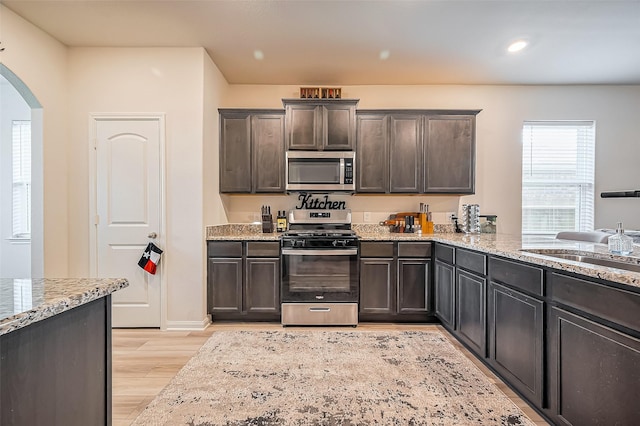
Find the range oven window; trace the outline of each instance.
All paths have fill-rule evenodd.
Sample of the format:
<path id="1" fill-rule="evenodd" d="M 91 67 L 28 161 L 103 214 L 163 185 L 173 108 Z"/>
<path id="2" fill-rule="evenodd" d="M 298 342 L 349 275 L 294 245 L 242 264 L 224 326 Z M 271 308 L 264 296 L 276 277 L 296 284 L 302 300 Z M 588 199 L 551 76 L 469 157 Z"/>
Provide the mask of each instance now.
<path id="1" fill-rule="evenodd" d="M 288 168 L 288 179 L 290 184 L 303 184 L 307 183 L 322 184 L 340 184 L 340 166 L 341 162 L 339 158 L 331 159 L 318 159 L 301 158 L 297 159 L 289 159 Z"/>
<path id="2" fill-rule="evenodd" d="M 303 249 L 297 249 L 283 250 L 283 260 L 282 293 L 283 301 L 358 301 L 358 274 L 357 249 L 350 249 L 325 250 Z"/>

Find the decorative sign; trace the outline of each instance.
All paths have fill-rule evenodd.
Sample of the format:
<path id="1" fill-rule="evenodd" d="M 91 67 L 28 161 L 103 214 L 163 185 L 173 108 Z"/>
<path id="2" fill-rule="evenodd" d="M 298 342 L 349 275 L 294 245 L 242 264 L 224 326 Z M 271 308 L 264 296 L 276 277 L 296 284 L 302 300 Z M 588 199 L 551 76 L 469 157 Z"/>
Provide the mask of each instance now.
<path id="1" fill-rule="evenodd" d="M 313 194 L 300 193 L 298 197 L 300 204 L 295 207 L 297 209 L 320 210 L 318 209 L 335 210 L 346 210 L 346 201 L 333 201 L 329 200 L 329 196 L 325 194 L 322 198 L 318 197 L 314 197 Z"/>

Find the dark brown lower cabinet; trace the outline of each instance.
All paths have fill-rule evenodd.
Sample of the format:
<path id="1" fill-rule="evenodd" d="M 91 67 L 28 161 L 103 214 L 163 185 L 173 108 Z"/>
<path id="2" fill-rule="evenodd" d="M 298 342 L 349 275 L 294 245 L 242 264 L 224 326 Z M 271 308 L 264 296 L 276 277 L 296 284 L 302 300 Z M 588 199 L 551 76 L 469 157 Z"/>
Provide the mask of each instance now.
<path id="1" fill-rule="evenodd" d="M 214 320 L 262 320 L 276 321 L 280 319 L 280 271 L 279 242 L 218 242 L 210 241 L 207 248 L 209 253 L 207 274 L 208 292 L 208 311 Z"/>
<path id="2" fill-rule="evenodd" d="M 478 355 L 483 358 L 486 357 L 486 306 L 487 282 L 486 278 L 479 276 L 458 268 L 456 270 L 456 335 L 462 340 Z"/>
<path id="3" fill-rule="evenodd" d="M 398 259 L 397 305 L 397 313 L 426 313 L 431 310 L 430 279 L 429 280 L 430 270 L 430 260 L 424 259 Z"/>
<path id="4" fill-rule="evenodd" d="M 370 259 L 361 259 L 360 264 L 360 301 L 359 308 L 361 314 L 379 314 L 390 315 L 395 312 L 394 296 L 395 282 L 395 263 L 393 259 L 385 259 L 374 258 Z"/>
<path id="5" fill-rule="evenodd" d="M 504 379 L 538 407 L 543 407 L 543 380 L 544 372 L 543 368 L 544 340 L 544 305 L 542 301 L 515 290 L 491 281 L 489 285 L 488 310 L 489 344 L 489 363 Z"/>
<path id="6" fill-rule="evenodd" d="M 246 258 L 246 263 L 244 308 L 247 313 L 265 313 L 278 315 L 280 311 L 280 262 L 279 258 Z"/>
<path id="7" fill-rule="evenodd" d="M 242 311 L 242 295 L 243 291 L 242 258 L 209 258 L 208 261 L 208 311 L 214 315 L 228 313 L 240 314 Z"/>
<path id="8" fill-rule="evenodd" d="M 452 330 L 455 328 L 455 279 L 454 266 L 437 260 L 435 262 L 435 313 L 436 317 L 440 319 L 444 326 Z"/>
<path id="9" fill-rule="evenodd" d="M 431 243 L 419 242 L 362 242 L 360 248 L 360 286 L 359 319 L 365 321 L 397 321 L 401 322 L 420 321 L 432 321 L 431 258 Z"/>
<path id="10" fill-rule="evenodd" d="M 549 355 L 548 359 L 549 377 L 549 402 L 552 420 L 557 424 L 576 425 L 637 425 L 640 418 L 640 405 L 637 400 L 640 389 L 640 339 L 634 337 L 582 317 L 557 307 L 549 307 Z"/>

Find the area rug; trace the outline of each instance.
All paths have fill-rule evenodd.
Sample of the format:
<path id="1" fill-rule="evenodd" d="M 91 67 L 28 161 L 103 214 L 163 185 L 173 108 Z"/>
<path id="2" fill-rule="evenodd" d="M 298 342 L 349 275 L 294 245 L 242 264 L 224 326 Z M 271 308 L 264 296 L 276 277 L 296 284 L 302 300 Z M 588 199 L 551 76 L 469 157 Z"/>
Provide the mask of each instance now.
<path id="1" fill-rule="evenodd" d="M 461 353 L 438 331 L 283 331 L 223 331 L 215 333 L 132 424 L 139 425 L 239 426 L 244 425 L 345 425 L 534 425 L 470 360 Z"/>

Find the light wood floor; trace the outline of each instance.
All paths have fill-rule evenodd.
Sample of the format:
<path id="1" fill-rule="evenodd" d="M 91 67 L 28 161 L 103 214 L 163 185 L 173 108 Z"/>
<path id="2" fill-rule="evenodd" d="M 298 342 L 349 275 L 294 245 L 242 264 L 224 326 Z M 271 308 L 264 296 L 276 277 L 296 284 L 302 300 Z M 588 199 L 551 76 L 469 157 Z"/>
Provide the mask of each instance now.
<path id="1" fill-rule="evenodd" d="M 156 329 L 113 329 L 113 426 L 129 426 L 138 415 L 168 383 L 214 332 L 221 330 L 266 330 L 283 329 L 280 324 L 236 323 L 232 324 L 213 324 L 204 331 L 160 331 Z M 437 328 L 445 334 L 455 346 L 471 360 L 513 401 L 538 425 L 548 425 L 545 421 L 460 344 L 439 325 L 372 324 L 368 323 L 355 328 L 347 327 L 349 331 L 366 330 L 421 330 Z M 294 331 L 298 327 L 287 327 L 287 331 Z M 333 327 L 329 330 L 342 329 Z"/>

